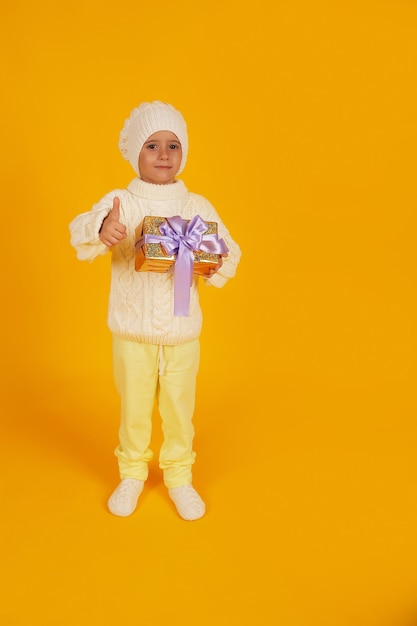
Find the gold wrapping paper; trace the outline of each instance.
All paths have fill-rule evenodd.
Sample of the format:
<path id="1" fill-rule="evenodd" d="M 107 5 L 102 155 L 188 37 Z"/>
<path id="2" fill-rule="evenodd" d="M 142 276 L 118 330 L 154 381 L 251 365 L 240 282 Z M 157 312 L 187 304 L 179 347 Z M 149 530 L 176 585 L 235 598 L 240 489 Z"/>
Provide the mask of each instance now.
<path id="1" fill-rule="evenodd" d="M 175 263 L 176 255 L 169 256 L 164 249 L 162 243 L 147 243 L 137 249 L 135 256 L 135 267 L 136 271 L 150 271 L 162 273 L 167 272 L 171 266 Z M 194 251 L 194 273 L 205 273 L 219 263 L 220 259 L 220 255 L 199 251 Z M 165 221 L 165 218 L 156 216 L 146 216 L 136 229 L 135 236 L 136 241 L 144 234 L 161 235 L 159 228 L 161 224 Z M 208 227 L 206 234 L 217 234 L 217 222 L 206 222 Z"/>

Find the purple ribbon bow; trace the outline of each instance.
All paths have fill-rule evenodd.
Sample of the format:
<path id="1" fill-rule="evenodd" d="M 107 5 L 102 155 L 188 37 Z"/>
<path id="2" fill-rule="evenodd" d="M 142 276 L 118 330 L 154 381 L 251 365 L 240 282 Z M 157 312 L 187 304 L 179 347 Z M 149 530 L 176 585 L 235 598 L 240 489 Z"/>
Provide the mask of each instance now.
<path id="1" fill-rule="evenodd" d="M 136 246 L 146 243 L 161 243 L 166 252 L 170 256 L 176 254 L 176 260 L 174 266 L 174 316 L 188 316 L 190 303 L 190 289 L 193 279 L 194 251 L 201 251 L 216 254 L 226 254 L 228 249 L 223 239 L 219 239 L 217 234 L 204 234 L 209 227 L 200 216 L 196 215 L 188 222 L 179 216 L 166 218 L 159 228 L 161 236 L 146 234 L 141 237 Z"/>

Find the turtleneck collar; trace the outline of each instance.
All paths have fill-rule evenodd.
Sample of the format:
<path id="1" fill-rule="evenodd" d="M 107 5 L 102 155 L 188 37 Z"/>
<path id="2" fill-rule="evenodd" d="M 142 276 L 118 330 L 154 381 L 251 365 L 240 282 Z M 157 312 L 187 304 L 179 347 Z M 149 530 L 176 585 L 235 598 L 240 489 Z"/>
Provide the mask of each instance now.
<path id="1" fill-rule="evenodd" d="M 130 192 L 135 195 L 150 199 L 163 200 L 176 199 L 182 197 L 187 193 L 187 189 L 182 180 L 178 180 L 174 183 L 170 184 L 154 184 L 146 182 L 137 177 L 131 181 L 127 187 Z"/>

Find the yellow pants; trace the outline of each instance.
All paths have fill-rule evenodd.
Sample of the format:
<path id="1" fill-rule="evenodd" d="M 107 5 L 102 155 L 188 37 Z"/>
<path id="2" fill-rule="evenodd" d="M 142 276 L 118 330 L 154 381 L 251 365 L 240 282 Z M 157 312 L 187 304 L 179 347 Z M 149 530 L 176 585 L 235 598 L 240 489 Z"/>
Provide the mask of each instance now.
<path id="1" fill-rule="evenodd" d="M 156 400 L 162 422 L 162 430 L 164 438 L 159 457 L 159 464 L 164 473 L 164 484 L 170 488 L 190 484 L 192 479 L 191 467 L 195 459 L 195 454 L 192 448 L 194 429 L 192 422 L 195 403 L 196 379 L 199 364 L 200 348 L 199 339 L 176 346 L 162 346 L 140 343 L 123 339 L 113 335 L 113 363 L 115 383 L 121 398 L 121 414 L 119 434 L 119 445 L 115 451 L 119 465 L 120 477 L 144 480 L 148 477 L 148 463 L 154 456 L 149 447 L 151 438 L 153 409 Z"/>

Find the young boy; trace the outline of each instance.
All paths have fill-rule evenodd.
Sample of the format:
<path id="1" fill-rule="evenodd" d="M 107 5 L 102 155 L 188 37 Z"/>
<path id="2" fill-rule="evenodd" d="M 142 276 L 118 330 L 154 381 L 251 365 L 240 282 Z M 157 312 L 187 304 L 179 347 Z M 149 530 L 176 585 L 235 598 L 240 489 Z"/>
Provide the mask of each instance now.
<path id="1" fill-rule="evenodd" d="M 192 465 L 195 459 L 193 444 L 194 431 L 192 421 L 194 411 L 196 382 L 199 360 L 199 339 L 202 323 L 202 315 L 198 298 L 198 276 L 193 276 L 190 292 L 189 315 L 174 315 L 174 273 L 139 272 L 135 270 L 135 230 L 145 216 L 171 217 L 178 216 L 189 221 L 198 214 L 204 221 L 213 221 L 218 223 L 218 237 L 225 241 L 228 252 L 204 279 L 209 284 L 220 287 L 235 274 L 241 253 L 212 205 L 202 196 L 189 192 L 183 182 L 175 178 L 184 168 L 188 150 L 187 128 L 181 113 L 168 104 L 155 101 L 142 104 L 131 112 L 120 134 L 119 148 L 137 174 L 126 189 L 118 189 L 106 194 L 91 210 L 76 217 L 70 224 L 71 242 L 81 260 L 91 260 L 111 249 L 112 255 L 111 286 L 109 299 L 108 324 L 113 336 L 113 366 L 116 387 L 121 398 L 119 444 L 115 451 L 118 461 L 121 482 L 108 501 L 109 511 L 115 515 L 126 516 L 134 512 L 148 474 L 148 465 L 153 456 L 150 446 L 153 407 L 156 399 L 162 422 L 163 440 L 159 456 L 159 463 L 164 475 L 164 482 L 180 516 L 187 521 L 201 518 L 205 512 L 204 502 L 192 485 Z"/>

